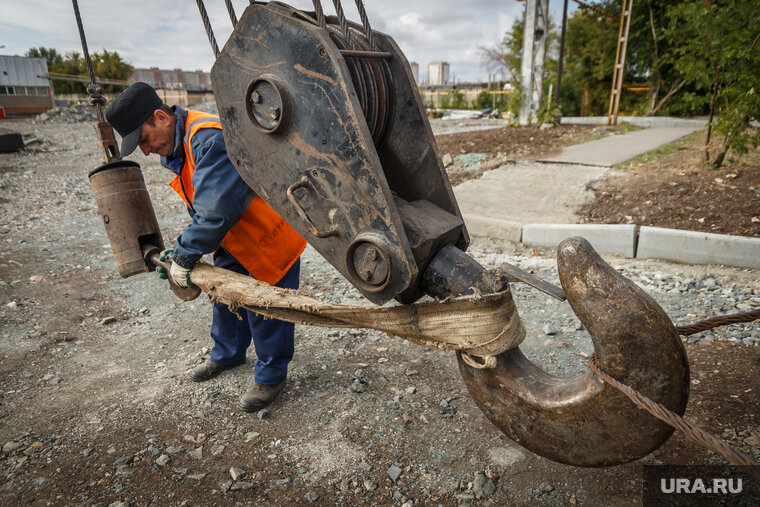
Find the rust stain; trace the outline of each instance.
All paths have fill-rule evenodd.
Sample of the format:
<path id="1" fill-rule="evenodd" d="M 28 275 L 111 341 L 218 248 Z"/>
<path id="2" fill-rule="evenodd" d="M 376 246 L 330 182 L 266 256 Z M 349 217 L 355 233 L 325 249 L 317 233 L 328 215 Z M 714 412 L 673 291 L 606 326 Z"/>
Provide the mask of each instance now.
<path id="1" fill-rule="evenodd" d="M 232 59 L 236 61 L 240 67 L 252 73 L 262 74 L 266 70 L 270 68 L 279 66 L 284 64 L 287 62 L 284 60 L 277 61 L 264 65 L 256 65 L 252 63 L 249 59 L 243 56 L 238 55 L 236 52 L 230 55 Z"/>
<path id="2" fill-rule="evenodd" d="M 380 218 L 389 228 L 391 224 L 390 217 L 386 216 L 382 210 L 378 209 L 371 195 L 366 195 L 356 189 L 355 183 L 351 178 L 346 176 L 351 174 L 350 168 L 346 166 L 346 162 L 334 154 L 321 152 L 301 138 L 296 132 L 289 134 L 288 139 L 292 146 L 298 149 L 305 155 L 319 160 L 336 169 L 338 177 L 353 188 L 354 200 L 348 202 L 341 198 L 329 188 L 321 189 L 328 194 L 325 197 L 338 207 L 344 216 L 349 216 L 349 208 L 359 208 L 362 212 L 357 224 L 364 228 L 369 227 L 375 218 Z"/>
<path id="3" fill-rule="evenodd" d="M 309 70 L 305 68 L 300 64 L 296 64 L 294 67 L 297 71 L 315 78 L 321 80 L 328 82 L 334 86 L 338 86 L 337 82 L 328 76 L 314 71 Z"/>

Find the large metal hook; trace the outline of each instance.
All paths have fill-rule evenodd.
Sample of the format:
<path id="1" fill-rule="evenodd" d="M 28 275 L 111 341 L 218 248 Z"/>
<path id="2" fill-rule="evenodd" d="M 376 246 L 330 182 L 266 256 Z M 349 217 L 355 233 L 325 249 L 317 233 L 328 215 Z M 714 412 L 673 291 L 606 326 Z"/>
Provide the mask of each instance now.
<path id="1" fill-rule="evenodd" d="M 638 408 L 620 392 L 605 384 L 592 372 L 568 379 L 551 375 L 530 361 L 516 348 L 499 355 L 495 369 L 475 369 L 466 365 L 458 354 L 460 371 L 471 394 L 490 421 L 517 443 L 542 456 L 567 464 L 592 467 L 621 464 L 643 457 L 661 446 L 674 431 L 671 427 Z M 585 239 L 575 237 L 563 241 L 558 248 L 558 269 L 561 283 L 573 310 L 591 335 L 600 368 L 620 381 L 681 415 L 685 412 L 689 390 L 689 370 L 685 350 L 672 323 L 664 311 L 650 296 L 603 261 Z"/>

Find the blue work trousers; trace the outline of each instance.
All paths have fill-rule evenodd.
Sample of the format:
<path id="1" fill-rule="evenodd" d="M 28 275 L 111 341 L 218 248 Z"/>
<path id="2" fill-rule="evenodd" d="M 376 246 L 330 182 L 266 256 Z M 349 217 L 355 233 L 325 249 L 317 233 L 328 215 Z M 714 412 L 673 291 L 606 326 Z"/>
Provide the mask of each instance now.
<path id="1" fill-rule="evenodd" d="M 245 362 L 247 350 L 253 339 L 257 360 L 255 366 L 255 382 L 265 385 L 277 385 L 287 377 L 287 367 L 294 354 L 294 324 L 274 319 L 264 319 L 261 315 L 241 308 L 235 313 L 231 312 L 226 304 L 214 303 L 211 333 L 214 344 L 209 358 L 214 362 L 225 365 L 236 365 Z M 246 275 L 251 276 L 241 264 L 223 248 L 218 248 L 214 261 L 215 266 Z M 299 288 L 300 258 L 276 285 L 278 287 L 295 289 Z"/>

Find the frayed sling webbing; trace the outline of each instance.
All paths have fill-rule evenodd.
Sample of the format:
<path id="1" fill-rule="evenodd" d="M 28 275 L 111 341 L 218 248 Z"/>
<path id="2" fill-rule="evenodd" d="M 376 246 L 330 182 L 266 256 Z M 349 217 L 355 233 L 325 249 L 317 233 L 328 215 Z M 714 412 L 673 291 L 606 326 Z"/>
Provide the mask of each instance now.
<path id="1" fill-rule="evenodd" d="M 473 367 L 496 367 L 496 355 L 519 345 L 525 337 L 525 329 L 517 313 L 512 296 L 508 290 L 492 294 L 464 296 L 439 301 L 387 307 L 350 306 L 327 303 L 291 290 L 278 288 L 252 278 L 198 262 L 190 274 L 190 280 L 215 300 L 227 304 L 233 309 L 242 307 L 268 317 L 293 323 L 325 327 L 354 328 L 369 328 L 385 332 L 426 347 L 461 351 L 466 362 Z"/>

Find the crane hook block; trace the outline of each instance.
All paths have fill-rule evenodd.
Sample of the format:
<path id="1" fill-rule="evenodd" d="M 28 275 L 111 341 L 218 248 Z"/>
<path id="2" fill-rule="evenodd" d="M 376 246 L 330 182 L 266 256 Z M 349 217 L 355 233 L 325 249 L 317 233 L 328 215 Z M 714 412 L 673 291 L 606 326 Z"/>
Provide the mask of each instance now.
<path id="1" fill-rule="evenodd" d="M 360 25 L 351 24 L 351 41 L 344 40 L 336 18 L 329 17 L 323 29 L 310 14 L 276 2 L 248 6 L 212 68 L 211 77 L 229 156 L 244 181 L 371 301 L 380 304 L 394 298 L 406 303 L 420 298 L 419 277 L 437 250 L 451 243 L 464 251 L 470 241 L 440 156 L 408 62 L 391 37 L 373 31 L 374 48 L 365 39 Z"/>

